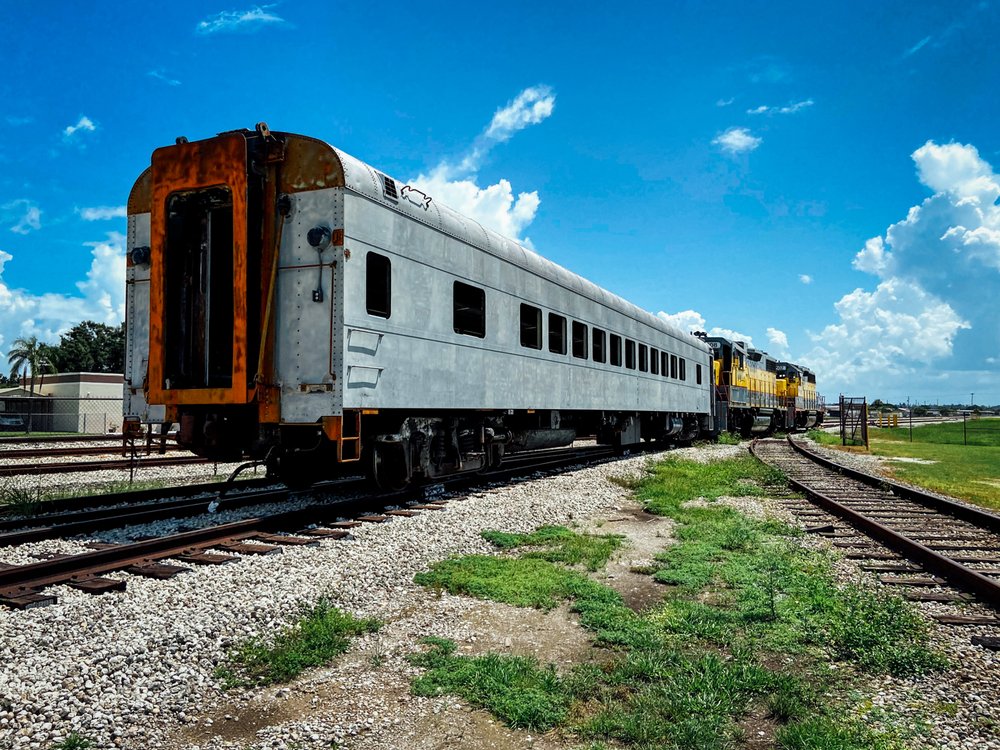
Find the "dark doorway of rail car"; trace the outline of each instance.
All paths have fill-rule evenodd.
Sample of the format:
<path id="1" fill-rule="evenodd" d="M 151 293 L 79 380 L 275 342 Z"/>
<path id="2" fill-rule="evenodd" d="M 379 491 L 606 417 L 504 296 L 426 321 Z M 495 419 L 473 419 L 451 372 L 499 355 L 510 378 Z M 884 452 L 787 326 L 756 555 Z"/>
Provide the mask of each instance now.
<path id="1" fill-rule="evenodd" d="M 230 190 L 224 186 L 173 194 L 168 198 L 165 258 L 164 341 L 165 345 L 164 386 L 169 389 L 188 388 L 231 388 L 233 375 L 234 291 L 233 264 L 233 205 Z"/>

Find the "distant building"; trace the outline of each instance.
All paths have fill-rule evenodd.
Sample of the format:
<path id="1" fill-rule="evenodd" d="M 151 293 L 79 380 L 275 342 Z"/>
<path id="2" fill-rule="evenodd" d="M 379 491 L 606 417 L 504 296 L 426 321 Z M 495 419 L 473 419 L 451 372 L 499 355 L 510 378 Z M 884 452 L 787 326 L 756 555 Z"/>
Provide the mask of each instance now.
<path id="1" fill-rule="evenodd" d="M 7 431 L 58 432 L 99 434 L 119 430 L 122 419 L 122 396 L 124 379 L 122 374 L 97 373 L 61 373 L 38 376 L 34 396 L 24 387 L 0 389 L 0 430 Z"/>

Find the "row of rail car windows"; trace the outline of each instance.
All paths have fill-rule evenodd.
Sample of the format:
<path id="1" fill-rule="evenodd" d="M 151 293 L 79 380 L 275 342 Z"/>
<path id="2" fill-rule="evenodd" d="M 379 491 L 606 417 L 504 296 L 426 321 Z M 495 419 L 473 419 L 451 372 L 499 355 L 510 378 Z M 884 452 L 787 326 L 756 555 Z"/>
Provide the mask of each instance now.
<path id="1" fill-rule="evenodd" d="M 541 350 L 547 345 L 549 353 L 564 355 L 571 353 L 574 358 L 587 360 L 683 381 L 687 381 L 687 361 L 683 358 L 583 323 L 552 312 L 548 312 L 547 341 L 544 336 L 543 310 L 523 302 L 520 306 L 520 345 L 528 349 Z M 486 337 L 486 290 L 456 280 L 453 284 L 453 328 L 456 333 L 481 338 Z M 369 251 L 366 262 L 366 310 L 369 315 L 386 318 L 391 316 L 391 263 L 387 257 Z M 695 362 L 695 383 L 702 384 L 702 365 Z"/>

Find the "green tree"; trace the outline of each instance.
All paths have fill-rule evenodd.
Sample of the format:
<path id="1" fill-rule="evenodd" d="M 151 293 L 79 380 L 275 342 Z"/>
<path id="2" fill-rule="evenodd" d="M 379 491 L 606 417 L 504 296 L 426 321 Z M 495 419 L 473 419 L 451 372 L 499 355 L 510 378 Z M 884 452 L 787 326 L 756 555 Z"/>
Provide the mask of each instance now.
<path id="1" fill-rule="evenodd" d="M 60 372 L 124 372 L 124 358 L 125 336 L 124 324 L 114 327 L 92 321 L 83 321 L 61 335 L 59 344 L 54 349 L 54 360 Z"/>
<path id="2" fill-rule="evenodd" d="M 19 338 L 14 341 L 8 353 L 8 363 L 12 366 L 10 378 L 15 381 L 23 374 L 30 374 L 30 382 L 29 391 L 33 396 L 36 375 L 42 375 L 46 372 L 56 372 L 55 365 L 52 360 L 53 354 L 52 347 L 38 340 L 36 336 L 31 336 L 26 338 Z"/>

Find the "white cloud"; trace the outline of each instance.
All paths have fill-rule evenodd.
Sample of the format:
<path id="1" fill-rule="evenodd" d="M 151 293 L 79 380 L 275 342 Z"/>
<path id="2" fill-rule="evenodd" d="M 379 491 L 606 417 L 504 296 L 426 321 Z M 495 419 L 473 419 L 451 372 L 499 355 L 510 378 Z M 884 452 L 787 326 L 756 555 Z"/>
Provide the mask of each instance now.
<path id="1" fill-rule="evenodd" d="M 807 285 L 811 284 L 813 282 L 813 278 L 807 274 L 801 274 L 797 277 L 802 284 Z"/>
<path id="2" fill-rule="evenodd" d="M 755 115 L 762 114 L 766 114 L 770 115 L 777 114 L 792 114 L 814 105 L 813 99 L 808 99 L 780 107 L 763 105 L 747 110 L 747 114 Z"/>
<path id="3" fill-rule="evenodd" d="M 713 139 L 712 143 L 721 147 L 723 151 L 733 154 L 747 153 L 757 148 L 762 142 L 762 138 L 755 136 L 745 127 L 731 127 L 724 132 Z"/>
<path id="4" fill-rule="evenodd" d="M 426 174 L 421 174 L 410 180 L 435 199 L 505 236 L 518 238 L 535 217 L 540 201 L 537 191 L 514 193 L 511 183 L 502 177 L 494 184 L 482 188 L 476 181 L 477 172 L 488 153 L 498 144 L 509 140 L 516 132 L 547 119 L 554 110 L 555 96 L 549 87 L 541 85 L 527 88 L 504 107 L 497 110 L 490 122 L 457 164 L 443 161 Z M 530 246 L 530 239 L 524 238 L 524 242 Z"/>
<path id="5" fill-rule="evenodd" d="M 284 25 L 288 22 L 270 10 L 274 5 L 257 6 L 249 10 L 237 11 L 223 11 L 199 22 L 196 27 L 196 32 L 200 34 L 208 34 L 234 32 L 254 32 L 267 26 Z"/>
<path id="6" fill-rule="evenodd" d="M 705 331 L 710 337 L 721 337 L 736 341 L 743 341 L 749 346 L 753 345 L 752 336 L 724 327 L 717 327 L 707 328 L 705 318 L 698 312 L 691 309 L 672 314 L 660 311 L 656 314 L 660 319 L 678 328 L 684 332 L 691 333 L 695 331 Z"/>
<path id="7" fill-rule="evenodd" d="M 105 220 L 117 218 L 123 218 L 127 216 L 127 206 L 117 206 L 113 207 L 105 206 L 98 206 L 79 209 L 79 213 L 82 219 L 89 221 Z"/>
<path id="8" fill-rule="evenodd" d="M 4 223 L 15 222 L 9 227 L 12 232 L 23 235 L 28 235 L 31 231 L 40 229 L 41 225 L 40 221 L 41 211 L 32 201 L 25 199 L 18 199 L 0 206 L 0 218 Z"/>
<path id="9" fill-rule="evenodd" d="M 18 116 L 8 115 L 5 119 L 9 126 L 16 127 L 34 123 L 34 117 L 30 116 Z"/>
<path id="10" fill-rule="evenodd" d="M 181 85 L 181 81 L 171 78 L 164 73 L 162 69 L 156 69 L 148 72 L 149 76 L 157 79 L 170 86 L 177 86 Z"/>
<path id="11" fill-rule="evenodd" d="M 736 97 L 732 97 L 727 99 L 721 99 L 721 98 L 716 101 L 716 107 L 725 107 L 730 105 L 734 103 Z"/>
<path id="12" fill-rule="evenodd" d="M 779 359 L 786 359 L 789 355 L 789 345 L 786 333 L 778 329 L 769 326 L 766 330 L 768 341 L 768 352 Z"/>
<path id="13" fill-rule="evenodd" d="M 4 265 L 14 259 L 10 253 L 0 251 L 0 365 L 5 365 L 7 348 L 14 339 L 33 335 L 46 342 L 55 343 L 59 335 L 84 319 L 117 326 L 124 318 L 125 296 L 125 239 L 120 233 L 108 233 L 104 241 L 85 243 L 91 250 L 92 261 L 85 280 L 78 282 L 79 296 L 52 293 L 34 294 L 28 290 L 11 288 L 3 280 Z"/>
<path id="14" fill-rule="evenodd" d="M 63 131 L 64 138 L 72 138 L 77 131 L 92 132 L 96 130 L 96 125 L 88 116 L 81 116 L 77 123 L 74 125 L 67 126 Z"/>
<path id="15" fill-rule="evenodd" d="M 924 47 L 932 38 L 931 36 L 926 36 L 910 48 L 905 51 L 902 55 L 904 59 L 914 54 Z"/>
<path id="16" fill-rule="evenodd" d="M 1000 292 L 1000 178 L 972 145 L 926 143 L 912 154 L 919 180 L 935 193 L 908 211 L 906 217 L 888 227 L 884 235 L 869 239 L 853 259 L 854 268 L 876 275 L 880 280 L 874 292 L 858 289 L 844 297 L 835 305 L 839 320 L 814 336 L 813 365 L 830 369 L 839 384 L 864 383 L 899 390 L 905 382 L 940 380 L 946 372 L 949 387 L 962 389 L 961 383 L 980 379 L 987 356 L 1000 350 L 1000 328 L 997 324 L 996 301 Z M 960 335 L 969 328 L 975 335 Z"/>

